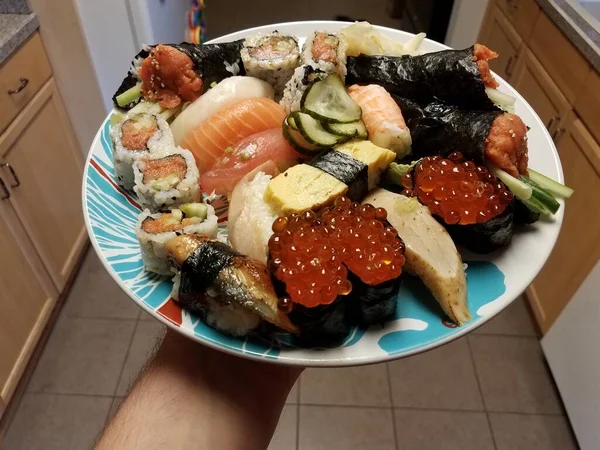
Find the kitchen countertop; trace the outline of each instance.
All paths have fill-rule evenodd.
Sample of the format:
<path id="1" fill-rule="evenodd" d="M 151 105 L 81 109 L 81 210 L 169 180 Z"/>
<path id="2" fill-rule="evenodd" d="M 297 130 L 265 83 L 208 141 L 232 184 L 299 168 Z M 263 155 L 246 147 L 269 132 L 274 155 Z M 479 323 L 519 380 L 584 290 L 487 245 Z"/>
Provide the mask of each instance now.
<path id="1" fill-rule="evenodd" d="M 39 21 L 34 13 L 29 14 L 0 14 L 0 65 L 4 62 L 20 44 L 24 42 L 33 32 L 39 28 Z"/>
<path id="2" fill-rule="evenodd" d="M 600 34 L 588 20 L 585 13 L 581 13 L 566 0 L 537 0 L 540 7 L 550 18 L 565 34 L 573 44 L 585 57 L 592 66 L 598 71 L 600 71 Z"/>

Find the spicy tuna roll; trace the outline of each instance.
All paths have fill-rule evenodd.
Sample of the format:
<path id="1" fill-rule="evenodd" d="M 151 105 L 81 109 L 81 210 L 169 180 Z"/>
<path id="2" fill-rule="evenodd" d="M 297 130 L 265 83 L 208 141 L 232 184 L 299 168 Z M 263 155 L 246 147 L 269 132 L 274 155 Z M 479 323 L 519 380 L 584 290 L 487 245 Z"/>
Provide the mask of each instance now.
<path id="1" fill-rule="evenodd" d="M 275 31 L 267 34 L 261 33 L 245 39 L 241 53 L 242 61 L 247 74 L 266 81 L 273 86 L 277 94 L 281 94 L 287 81 L 291 78 L 298 64 L 299 58 L 299 51 L 297 39 L 295 37 Z"/>
<path id="2" fill-rule="evenodd" d="M 145 113 L 135 113 L 126 115 L 122 121 L 111 127 L 110 135 L 113 143 L 113 149 L 114 169 L 118 184 L 127 189 L 132 189 L 134 185 L 133 163 L 138 159 L 151 153 L 161 153 L 174 145 L 172 133 L 166 121 L 159 114 Z"/>
<path id="3" fill-rule="evenodd" d="M 134 190 L 137 194 L 141 205 L 153 211 L 159 211 L 171 207 L 175 207 L 185 203 L 194 203 L 200 200 L 199 173 L 194 158 L 190 151 L 182 149 L 170 151 L 165 157 L 161 154 L 143 156 L 134 162 L 133 168 L 135 177 L 135 183 Z"/>
<path id="4" fill-rule="evenodd" d="M 153 213 L 147 209 L 140 214 L 136 228 L 136 233 L 140 246 L 145 269 L 161 275 L 173 275 L 166 253 L 165 244 L 171 239 L 182 234 L 189 234 L 216 237 L 217 231 L 217 218 L 212 206 L 202 203 L 190 203 L 181 205 L 179 209 L 172 209 L 168 212 L 162 213 Z"/>
<path id="5" fill-rule="evenodd" d="M 313 32 L 308 37 L 303 47 L 301 57 L 302 64 L 309 65 L 316 69 L 319 69 L 327 73 L 338 73 L 344 79 L 346 75 L 346 55 L 347 43 L 341 36 L 324 32 Z"/>

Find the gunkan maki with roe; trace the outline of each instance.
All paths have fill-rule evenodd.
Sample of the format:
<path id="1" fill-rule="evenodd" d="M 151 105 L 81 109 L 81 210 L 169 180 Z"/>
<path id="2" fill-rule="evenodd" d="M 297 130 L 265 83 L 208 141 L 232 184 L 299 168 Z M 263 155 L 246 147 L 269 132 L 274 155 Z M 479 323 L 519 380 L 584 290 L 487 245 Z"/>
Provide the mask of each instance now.
<path id="1" fill-rule="evenodd" d="M 381 323 L 394 313 L 404 259 L 404 245 L 393 228 L 386 221 L 386 211 L 372 206 L 353 203 L 346 197 L 341 197 L 336 200 L 333 208 L 325 208 L 317 214 L 311 211 L 278 218 L 273 225 L 274 233 L 269 242 L 270 267 L 276 279 L 285 286 L 285 295 L 281 301 L 282 306 L 290 311 L 290 319 L 300 328 L 302 340 L 317 343 L 331 342 L 343 338 L 350 331 L 350 325 Z"/>
<path id="2" fill-rule="evenodd" d="M 454 152 L 447 159 L 437 156 L 423 158 L 412 170 L 403 177 L 402 184 L 408 188 L 408 194 L 416 195 L 419 201 L 430 209 L 433 215 L 444 223 L 450 234 L 457 243 L 472 251 L 479 253 L 487 253 L 507 245 L 511 240 L 514 220 L 513 207 L 514 198 L 512 192 L 485 167 L 464 159 L 462 153 Z"/>

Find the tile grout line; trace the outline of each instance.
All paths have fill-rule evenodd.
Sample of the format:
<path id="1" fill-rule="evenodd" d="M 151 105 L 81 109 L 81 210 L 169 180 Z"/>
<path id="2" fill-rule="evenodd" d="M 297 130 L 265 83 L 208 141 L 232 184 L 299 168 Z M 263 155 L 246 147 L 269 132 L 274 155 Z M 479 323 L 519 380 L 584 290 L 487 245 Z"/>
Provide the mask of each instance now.
<path id="1" fill-rule="evenodd" d="M 472 337 L 485 336 L 490 336 L 510 338 L 535 340 L 539 342 L 539 338 L 535 335 L 513 334 L 492 333 L 486 332 L 473 332 L 473 333 L 468 334 L 474 336 Z"/>
<path id="2" fill-rule="evenodd" d="M 478 388 L 484 408 L 490 434 L 494 448 L 497 450 L 498 448 L 494 434 L 490 417 L 481 385 L 480 379 L 478 374 L 472 350 L 469 339 L 467 336 L 466 341 L 472 366 L 476 380 Z"/>
<path id="3" fill-rule="evenodd" d="M 393 430 L 394 442 L 394 448 L 398 450 L 398 440 L 396 422 L 394 405 L 392 392 L 392 388 L 390 368 L 388 362 L 385 363 L 386 369 L 387 379 L 388 385 L 390 405 L 391 409 L 392 419 Z"/>

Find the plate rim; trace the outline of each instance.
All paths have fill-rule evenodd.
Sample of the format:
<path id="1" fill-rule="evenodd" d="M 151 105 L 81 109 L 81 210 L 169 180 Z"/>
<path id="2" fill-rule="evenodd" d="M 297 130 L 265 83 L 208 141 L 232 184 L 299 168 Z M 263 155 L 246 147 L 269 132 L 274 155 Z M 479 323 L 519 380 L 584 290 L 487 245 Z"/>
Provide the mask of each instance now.
<path id="1" fill-rule="evenodd" d="M 135 303 L 154 318 L 170 328 L 200 344 L 239 357 L 274 364 L 305 367 L 348 367 L 375 364 L 404 358 L 432 350 L 460 338 L 486 324 L 519 298 L 532 281 L 525 283 L 513 290 L 520 293 L 505 302 L 496 310 L 469 325 L 458 328 L 458 331 L 422 346 L 398 353 L 356 356 L 349 359 L 339 358 L 321 358 L 317 352 L 310 358 L 302 359 L 294 358 L 288 353 L 281 353 L 275 358 L 237 350 L 195 334 L 193 330 L 175 324 L 142 301 L 141 302 L 123 281 L 106 258 L 99 245 L 91 224 L 87 202 L 88 174 L 92 157 L 106 123 L 115 110 L 113 108 L 102 122 L 95 135 L 86 156 L 81 187 L 81 199 L 85 225 L 93 248 L 105 269 L 122 290 Z M 264 31 L 278 27 L 310 26 L 314 28 L 335 25 L 351 24 L 352 22 L 317 20 L 319 21 L 296 21 L 271 24 L 244 29 L 215 38 L 205 43 L 218 43 L 233 39 L 238 34 Z M 556 146 L 545 126 L 533 108 L 512 85 L 497 74 L 492 72 L 511 92 L 531 113 L 544 133 L 546 140 L 550 145 L 553 161 L 559 176 L 557 181 L 564 183 L 564 174 Z M 562 226 L 565 208 L 565 202 L 560 199 L 561 207 L 554 220 L 557 230 L 553 237 L 552 245 L 546 247 L 543 257 L 544 265 L 554 248 Z M 414 33 L 373 24 L 376 29 L 412 37 Z M 448 50 L 452 48 L 426 37 L 424 40 Z M 542 270 L 543 264 L 534 277 Z M 322 354 L 327 354 L 325 349 Z"/>

